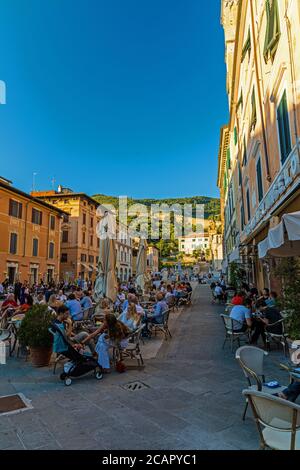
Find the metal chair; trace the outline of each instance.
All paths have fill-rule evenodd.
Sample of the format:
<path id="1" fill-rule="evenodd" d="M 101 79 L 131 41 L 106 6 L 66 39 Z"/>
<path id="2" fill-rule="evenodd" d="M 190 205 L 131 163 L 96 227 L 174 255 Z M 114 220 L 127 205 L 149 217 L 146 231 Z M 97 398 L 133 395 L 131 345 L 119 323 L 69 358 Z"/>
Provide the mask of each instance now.
<path id="1" fill-rule="evenodd" d="M 175 308 L 177 311 L 179 308 L 177 304 L 177 301 L 174 295 L 172 295 L 168 297 L 166 301 L 170 310 L 170 311 L 175 312 Z"/>
<path id="2" fill-rule="evenodd" d="M 140 367 L 144 365 L 144 363 L 140 347 L 141 335 L 143 330 L 145 326 L 145 324 L 139 326 L 128 338 L 129 341 L 127 346 L 124 348 L 118 347 L 118 358 L 121 362 L 124 358 L 136 359 L 138 363 L 139 368 Z"/>
<path id="3" fill-rule="evenodd" d="M 168 325 L 169 319 L 169 315 L 170 311 L 169 309 L 164 312 L 163 313 L 163 319 L 162 323 L 153 323 L 149 322 L 149 326 L 152 334 L 153 330 L 154 332 L 155 337 L 158 330 L 159 331 L 163 332 L 165 336 L 165 340 L 168 340 L 168 338 L 172 338 Z"/>
<path id="4" fill-rule="evenodd" d="M 239 347 L 240 347 L 240 339 L 245 338 L 249 343 L 250 339 L 250 334 L 248 329 L 244 331 L 237 331 L 234 329 L 234 325 L 240 324 L 241 329 L 243 325 L 243 324 L 235 320 L 234 320 L 227 315 L 223 314 L 220 315 L 223 321 L 225 329 L 225 337 L 223 345 L 223 350 L 227 341 L 230 341 L 231 347 L 231 352 L 233 352 L 233 346 L 235 341 L 237 342 Z"/>
<path id="5" fill-rule="evenodd" d="M 262 391 L 267 394 L 271 394 L 281 392 L 287 387 L 285 386 L 281 386 L 276 388 L 275 390 L 263 385 L 266 381 L 264 373 L 264 360 L 268 353 L 261 349 L 254 346 L 244 346 L 239 348 L 236 352 L 236 358 L 240 365 L 247 380 L 247 384 L 249 389 L 253 390 Z M 248 406 L 248 402 L 246 399 L 246 403 L 243 415 L 243 420 L 245 420 L 246 415 Z M 256 382 L 253 384 L 252 382 Z"/>
<path id="6" fill-rule="evenodd" d="M 300 450 L 300 406 L 296 404 L 278 397 L 258 391 L 247 389 L 242 392 L 243 394 L 250 403 L 256 424 L 260 439 L 260 448 L 265 449 L 267 448 L 277 450 Z"/>
<path id="7" fill-rule="evenodd" d="M 270 344 L 273 340 L 277 345 L 281 344 L 282 345 L 285 356 L 286 356 L 288 352 L 288 348 L 287 339 L 288 335 L 285 331 L 285 322 L 284 318 L 283 318 L 272 324 L 266 325 L 265 330 L 266 338 L 266 342 L 268 350 L 270 351 Z M 282 333 L 280 334 L 272 333 L 270 330 L 271 328 L 281 324 L 282 326 Z"/>

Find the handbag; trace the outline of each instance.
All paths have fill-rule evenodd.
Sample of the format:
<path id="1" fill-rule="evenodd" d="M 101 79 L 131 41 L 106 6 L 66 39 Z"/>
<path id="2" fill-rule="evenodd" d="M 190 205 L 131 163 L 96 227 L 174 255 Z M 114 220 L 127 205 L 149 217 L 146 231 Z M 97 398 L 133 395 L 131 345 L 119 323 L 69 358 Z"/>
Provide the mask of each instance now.
<path id="1" fill-rule="evenodd" d="M 126 370 L 126 366 L 123 361 L 118 361 L 116 364 L 116 368 L 115 366 L 116 371 L 120 373 L 124 373 Z"/>

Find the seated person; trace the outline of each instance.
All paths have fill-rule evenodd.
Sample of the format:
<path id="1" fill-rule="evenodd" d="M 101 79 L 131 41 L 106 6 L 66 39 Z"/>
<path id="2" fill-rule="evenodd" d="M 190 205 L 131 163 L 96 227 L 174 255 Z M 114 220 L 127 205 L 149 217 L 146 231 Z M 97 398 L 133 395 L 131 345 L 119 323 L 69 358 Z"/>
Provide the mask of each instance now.
<path id="1" fill-rule="evenodd" d="M 223 290 L 219 284 L 217 284 L 214 290 L 214 294 L 215 298 L 219 300 L 223 300 L 224 295 Z"/>
<path id="2" fill-rule="evenodd" d="M 239 292 L 235 294 L 231 301 L 231 304 L 234 305 L 243 305 L 244 301 L 244 294 L 241 292 Z"/>
<path id="3" fill-rule="evenodd" d="M 191 293 L 193 290 L 191 285 L 190 282 L 187 282 L 186 285 L 186 289 L 187 293 Z"/>
<path id="4" fill-rule="evenodd" d="M 81 307 L 84 311 L 85 310 L 92 307 L 93 306 L 93 302 L 92 301 L 90 292 L 86 290 L 85 292 L 84 290 L 83 296 L 80 301 Z"/>
<path id="5" fill-rule="evenodd" d="M 126 298 L 126 297 L 123 291 L 119 288 L 116 301 L 115 302 L 115 308 L 117 309 L 121 308 L 122 304 L 125 302 Z"/>
<path id="6" fill-rule="evenodd" d="M 68 298 L 68 299 L 65 303 L 66 306 L 70 312 L 71 317 L 73 321 L 81 321 L 83 318 L 83 313 L 80 302 L 78 301 L 73 293 L 71 293 Z"/>
<path id="7" fill-rule="evenodd" d="M 69 310 L 64 304 L 58 307 L 56 318 L 54 321 L 54 324 L 61 329 L 61 330 L 70 340 L 78 345 L 82 343 L 89 335 L 88 333 L 83 331 L 75 335 L 72 330 L 72 323 Z M 58 353 L 63 353 L 66 349 L 65 345 L 60 335 L 56 334 L 54 337 L 53 348 L 53 352 Z M 92 354 L 95 352 L 95 347 L 93 339 L 86 342 Z"/>
<path id="8" fill-rule="evenodd" d="M 57 296 L 57 300 L 58 300 L 63 303 L 67 301 L 67 297 L 64 293 L 62 289 L 60 289 Z"/>
<path id="9" fill-rule="evenodd" d="M 173 306 L 176 302 L 176 298 L 173 292 L 172 286 L 170 285 L 167 286 L 167 291 L 165 295 L 165 300 L 168 305 L 169 306 Z"/>
<path id="10" fill-rule="evenodd" d="M 268 307 L 265 301 L 261 299 L 257 301 L 256 306 L 257 315 L 255 317 L 253 324 L 254 333 L 252 334 L 251 344 L 257 344 L 260 335 L 262 338 L 265 346 L 266 344 L 266 337 L 265 330 L 267 325 L 273 324 L 281 320 L 282 317 L 279 311 L 276 307 Z M 278 324 L 268 328 L 268 332 L 275 334 L 282 334 L 282 323 L 278 323 Z"/>
<path id="11" fill-rule="evenodd" d="M 57 301 L 57 296 L 54 294 L 52 294 L 49 299 L 48 304 L 48 310 L 50 310 L 52 312 L 56 313 L 59 306 L 62 305 L 62 301 L 61 303 L 58 299 Z"/>
<path id="12" fill-rule="evenodd" d="M 46 305 L 46 301 L 43 293 L 41 291 L 37 296 L 35 303 L 35 304 L 40 305 Z"/>
<path id="13" fill-rule="evenodd" d="M 127 300 L 124 301 L 122 307 L 122 309 L 123 313 L 127 308 L 129 304 L 129 303 L 134 302 L 135 298 L 136 298 L 135 294 L 131 293 L 128 293 Z"/>
<path id="14" fill-rule="evenodd" d="M 236 332 L 245 332 L 252 324 L 252 317 L 251 312 L 252 304 L 251 300 L 247 299 L 246 298 L 243 305 L 237 305 L 233 307 L 231 311 L 229 316 L 234 320 L 233 323 L 233 330 Z"/>
<path id="15" fill-rule="evenodd" d="M 268 307 L 276 307 L 277 304 L 277 300 L 278 296 L 276 292 L 271 290 L 269 299 L 267 299 L 266 303 Z"/>
<path id="16" fill-rule="evenodd" d="M 285 389 L 281 392 L 275 395 L 281 397 L 279 398 L 285 399 L 292 402 L 295 402 L 300 394 L 300 382 L 296 381 L 294 381 Z"/>
<path id="17" fill-rule="evenodd" d="M 141 322 L 142 316 L 138 314 L 137 308 L 135 303 L 130 303 L 128 307 L 118 318 L 118 320 L 122 322 L 125 325 L 132 331 L 136 330 Z"/>
<path id="18" fill-rule="evenodd" d="M 21 306 L 16 309 L 14 313 L 17 314 L 25 314 L 33 305 L 33 299 L 31 295 L 30 294 L 26 294 L 24 298 L 24 302 Z"/>
<path id="19" fill-rule="evenodd" d="M 14 294 L 9 294 L 6 299 L 2 304 L 1 309 L 1 311 L 5 311 L 8 308 L 18 308 L 18 304 L 15 300 Z"/>
<path id="20" fill-rule="evenodd" d="M 83 345 L 95 337 L 100 335 L 96 346 L 96 352 L 98 355 L 98 363 L 102 368 L 104 372 L 110 372 L 110 365 L 109 348 L 113 347 L 116 343 L 120 345 L 121 348 L 126 348 L 128 341 L 127 337 L 129 336 L 131 332 L 128 327 L 116 318 L 114 314 L 107 313 L 102 326 L 94 332 L 85 338 L 81 343 Z"/>
<path id="21" fill-rule="evenodd" d="M 164 299 L 164 298 L 163 294 L 159 292 L 158 294 L 157 292 L 156 299 L 157 301 L 152 311 L 149 311 L 151 312 L 147 314 L 147 320 L 150 320 L 151 323 L 161 324 L 164 320 L 164 314 L 168 309 L 168 305 Z"/>

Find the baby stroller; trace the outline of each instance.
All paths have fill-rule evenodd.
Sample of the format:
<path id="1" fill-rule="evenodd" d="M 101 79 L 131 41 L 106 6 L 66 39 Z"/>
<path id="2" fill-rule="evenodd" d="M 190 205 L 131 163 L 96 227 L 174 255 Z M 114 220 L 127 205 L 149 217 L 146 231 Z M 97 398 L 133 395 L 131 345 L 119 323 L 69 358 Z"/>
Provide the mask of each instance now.
<path id="1" fill-rule="evenodd" d="M 79 377 L 93 371 L 94 375 L 97 380 L 101 380 L 103 376 L 102 370 L 97 361 L 93 357 L 79 353 L 73 346 L 71 342 L 61 329 L 54 323 L 49 330 L 53 335 L 59 334 L 64 344 L 66 349 L 60 351 L 60 353 L 71 361 L 64 364 L 64 372 L 60 375 L 60 379 L 64 382 L 66 386 L 70 386 L 72 383 L 72 378 Z"/>

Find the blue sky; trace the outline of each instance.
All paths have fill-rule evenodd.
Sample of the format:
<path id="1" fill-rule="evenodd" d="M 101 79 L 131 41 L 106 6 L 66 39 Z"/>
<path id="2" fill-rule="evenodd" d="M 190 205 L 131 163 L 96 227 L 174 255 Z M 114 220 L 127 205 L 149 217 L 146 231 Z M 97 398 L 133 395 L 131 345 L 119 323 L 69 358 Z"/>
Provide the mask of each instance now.
<path id="1" fill-rule="evenodd" d="M 0 79 L 7 83 L 7 104 L 0 107 L 0 135 L 1 175 L 13 180 L 15 186 L 29 192 L 32 186 L 32 173 L 36 172 L 36 190 L 51 189 L 53 176 L 58 184 L 91 194 L 99 193 L 137 197 L 167 197 L 201 195 L 219 196 L 216 183 L 219 129 L 227 120 L 227 100 L 225 89 L 224 42 L 220 19 L 220 0 L 62 0 L 2 0 L 0 8 Z"/>

